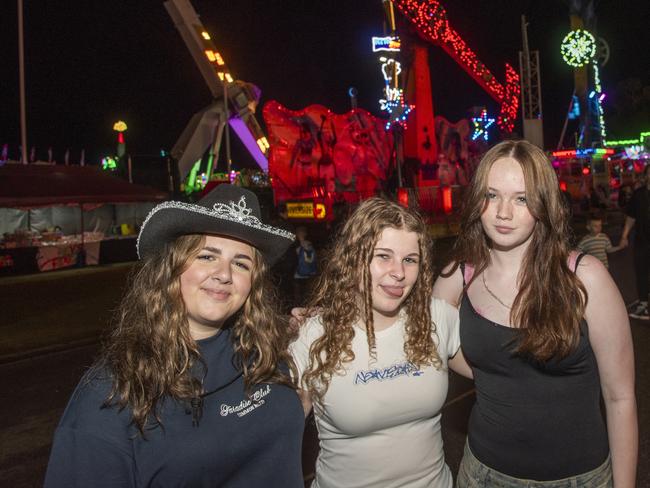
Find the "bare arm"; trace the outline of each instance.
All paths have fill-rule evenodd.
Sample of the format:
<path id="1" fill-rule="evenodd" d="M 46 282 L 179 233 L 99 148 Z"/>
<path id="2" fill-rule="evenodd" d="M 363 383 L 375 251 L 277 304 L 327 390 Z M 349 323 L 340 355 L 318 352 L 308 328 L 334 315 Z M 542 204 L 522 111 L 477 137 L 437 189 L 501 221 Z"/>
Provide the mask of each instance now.
<path id="1" fill-rule="evenodd" d="M 448 364 L 449 368 L 456 373 L 469 379 L 473 379 L 473 372 L 471 368 L 468 364 L 462 352 L 462 349 L 459 349 L 455 356 L 449 359 Z"/>
<path id="2" fill-rule="evenodd" d="M 626 216 L 623 231 L 619 243 L 618 247 L 621 249 L 627 247 L 629 243 L 629 235 L 635 223 L 636 219 L 632 218 L 633 217 Z"/>
<path id="3" fill-rule="evenodd" d="M 459 300 L 463 289 L 463 278 L 459 267 L 452 275 L 447 277 L 439 276 L 434 284 L 433 295 L 444 300 L 451 305 L 458 308 L 460 304 Z M 473 373 L 464 356 L 461 348 L 454 356 L 448 360 L 448 364 L 449 368 L 461 375 L 468 378 L 473 379 Z M 451 269 L 452 265 L 448 265 L 442 272 L 446 273 Z"/>
<path id="4" fill-rule="evenodd" d="M 309 415 L 313 405 L 310 393 L 306 390 L 298 389 L 297 392 L 304 410 L 304 414 L 305 418 Z"/>
<path id="5" fill-rule="evenodd" d="M 590 342 L 595 354 L 598 366 L 603 397 L 605 403 L 608 435 L 612 459 L 615 488 L 633 488 L 635 483 L 638 449 L 638 434 L 637 413 L 634 384 L 634 353 L 629 321 L 621 295 L 610 275 L 598 259 L 591 256 L 585 256 L 577 270 L 577 274 L 587 289 L 588 301 L 585 317 L 588 324 Z"/>

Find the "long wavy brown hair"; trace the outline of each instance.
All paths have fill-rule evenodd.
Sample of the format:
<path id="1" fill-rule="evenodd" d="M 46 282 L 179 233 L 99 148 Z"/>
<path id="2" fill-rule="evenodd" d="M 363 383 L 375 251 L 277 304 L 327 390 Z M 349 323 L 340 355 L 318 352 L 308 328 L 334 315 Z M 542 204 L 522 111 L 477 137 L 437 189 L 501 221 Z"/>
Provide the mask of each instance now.
<path id="1" fill-rule="evenodd" d="M 375 332 L 373 323 L 370 264 L 375 246 L 385 228 L 401 229 L 416 233 L 418 237 L 420 259 L 418 280 L 402 305 L 407 313 L 404 351 L 409 361 L 418 366 L 433 365 L 439 368 L 442 364 L 432 337 L 436 330 L 436 325 L 431 322 L 430 305 L 432 295 L 433 275 L 431 254 L 432 244 L 424 223 L 419 215 L 385 199 L 372 198 L 360 204 L 344 224 L 331 248 L 327 252 L 323 271 L 318 281 L 310 305 L 322 309 L 321 318 L 325 333 L 311 345 L 309 365 L 303 377 L 303 387 L 316 397 L 322 399 L 334 374 L 342 372 L 345 363 L 354 360 L 351 342 L 354 336 L 353 324 L 361 320 L 366 326 L 369 350 L 372 358 L 375 354 Z"/>
<path id="2" fill-rule="evenodd" d="M 105 405 L 116 405 L 121 409 L 129 407 L 133 422 L 143 436 L 146 426 L 161 424 L 159 409 L 167 398 L 186 402 L 203 394 L 202 380 L 195 372 L 205 367 L 195 340 L 191 337 L 186 309 L 181 293 L 180 277 L 205 243 L 205 235 L 187 235 L 178 238 L 141 262 L 117 311 L 114 328 L 105 343 L 96 367 L 111 375 L 113 385 Z M 286 322 L 275 311 L 274 289 L 270 283 L 268 266 L 260 252 L 254 248 L 251 291 L 240 311 L 228 320 L 223 327 L 230 327 L 235 352 L 247 389 L 262 382 L 280 383 L 292 386 L 290 376 L 279 369 L 279 364 L 286 363 L 293 370 L 293 364 L 287 352 L 288 340 Z"/>
<path id="3" fill-rule="evenodd" d="M 476 270 L 473 277 L 478 276 L 489 264 L 491 243 L 481 225 L 481 216 L 487 207 L 488 173 L 496 161 L 503 158 L 514 158 L 521 166 L 524 176 L 528 210 L 537 221 L 519 273 L 518 281 L 519 291 L 514 301 L 509 320 L 520 329 L 520 338 L 516 351 L 544 362 L 554 356 L 564 357 L 574 350 L 580 338 L 580 323 L 583 318 L 587 299 L 586 289 L 567 263 L 570 250 L 569 212 L 560 191 L 558 180 L 550 162 L 542 150 L 526 141 L 504 141 L 494 146 L 485 154 L 467 191 L 461 221 L 460 234 L 455 244 L 452 254 L 455 265 L 445 276 L 450 276 L 461 262 L 472 263 Z"/>

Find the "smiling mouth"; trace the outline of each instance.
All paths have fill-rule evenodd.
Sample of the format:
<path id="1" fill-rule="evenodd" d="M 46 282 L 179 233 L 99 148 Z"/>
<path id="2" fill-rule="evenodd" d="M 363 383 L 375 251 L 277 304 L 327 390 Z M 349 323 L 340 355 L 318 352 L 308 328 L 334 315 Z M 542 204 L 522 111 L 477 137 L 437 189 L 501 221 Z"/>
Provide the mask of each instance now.
<path id="1" fill-rule="evenodd" d="M 216 290 L 207 289 L 203 289 L 204 292 L 210 297 L 216 300 L 222 301 L 227 299 L 230 297 L 230 293 L 226 291 Z"/>
<path id="2" fill-rule="evenodd" d="M 404 287 L 394 286 L 380 285 L 381 289 L 388 295 L 391 297 L 396 298 L 400 298 L 402 297 L 404 293 Z"/>

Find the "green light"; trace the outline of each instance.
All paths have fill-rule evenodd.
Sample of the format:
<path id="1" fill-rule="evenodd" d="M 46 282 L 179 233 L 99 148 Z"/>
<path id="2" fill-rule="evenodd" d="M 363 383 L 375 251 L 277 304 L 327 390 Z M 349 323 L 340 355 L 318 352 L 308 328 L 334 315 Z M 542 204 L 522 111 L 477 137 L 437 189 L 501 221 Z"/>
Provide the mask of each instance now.
<path id="1" fill-rule="evenodd" d="M 641 132 L 638 139 L 609 140 L 604 141 L 604 145 L 609 147 L 620 146 L 626 146 L 638 144 L 644 144 L 646 138 L 650 137 L 650 132 Z"/>
<path id="2" fill-rule="evenodd" d="M 101 160 L 103 170 L 112 171 L 116 170 L 117 168 L 117 164 L 116 159 L 113 158 L 109 156 L 107 156 Z"/>
<path id="3" fill-rule="evenodd" d="M 192 168 L 188 176 L 186 185 L 185 186 L 185 193 L 188 195 L 199 189 L 196 185 L 197 174 L 200 168 L 201 159 L 198 159 Z"/>
<path id="4" fill-rule="evenodd" d="M 561 46 L 561 53 L 563 58 L 566 63 L 573 67 L 581 67 L 587 64 L 594 58 L 596 51 L 596 42 L 594 36 L 586 30 L 578 29 L 568 33 L 563 40 Z"/>

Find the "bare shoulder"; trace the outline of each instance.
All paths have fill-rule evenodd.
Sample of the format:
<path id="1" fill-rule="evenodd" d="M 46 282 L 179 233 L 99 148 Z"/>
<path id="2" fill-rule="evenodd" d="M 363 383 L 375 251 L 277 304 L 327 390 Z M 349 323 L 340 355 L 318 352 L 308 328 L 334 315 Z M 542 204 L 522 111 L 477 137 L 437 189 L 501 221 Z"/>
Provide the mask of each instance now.
<path id="1" fill-rule="evenodd" d="M 461 270 L 457 263 L 453 262 L 443 268 L 442 272 L 438 277 L 434 285 L 433 293 L 434 297 L 442 299 L 453 306 L 458 307 L 459 303 L 459 299 L 461 295 L 463 287 L 463 279 Z M 452 268 L 456 267 L 452 274 L 448 274 L 454 269 Z"/>
<path id="2" fill-rule="evenodd" d="M 587 304 L 585 312 L 585 317 L 591 331 L 602 329 L 604 337 L 617 333 L 620 327 L 629 329 L 629 323 L 624 303 L 619 290 L 607 269 L 597 258 L 586 254 L 580 261 L 576 271 L 578 277 L 585 287 L 587 294 Z"/>
<path id="3" fill-rule="evenodd" d="M 580 279 L 588 290 L 596 286 L 599 286 L 605 283 L 613 282 L 610 273 L 600 260 L 591 255 L 585 254 L 579 262 L 576 270 L 576 274 Z"/>

